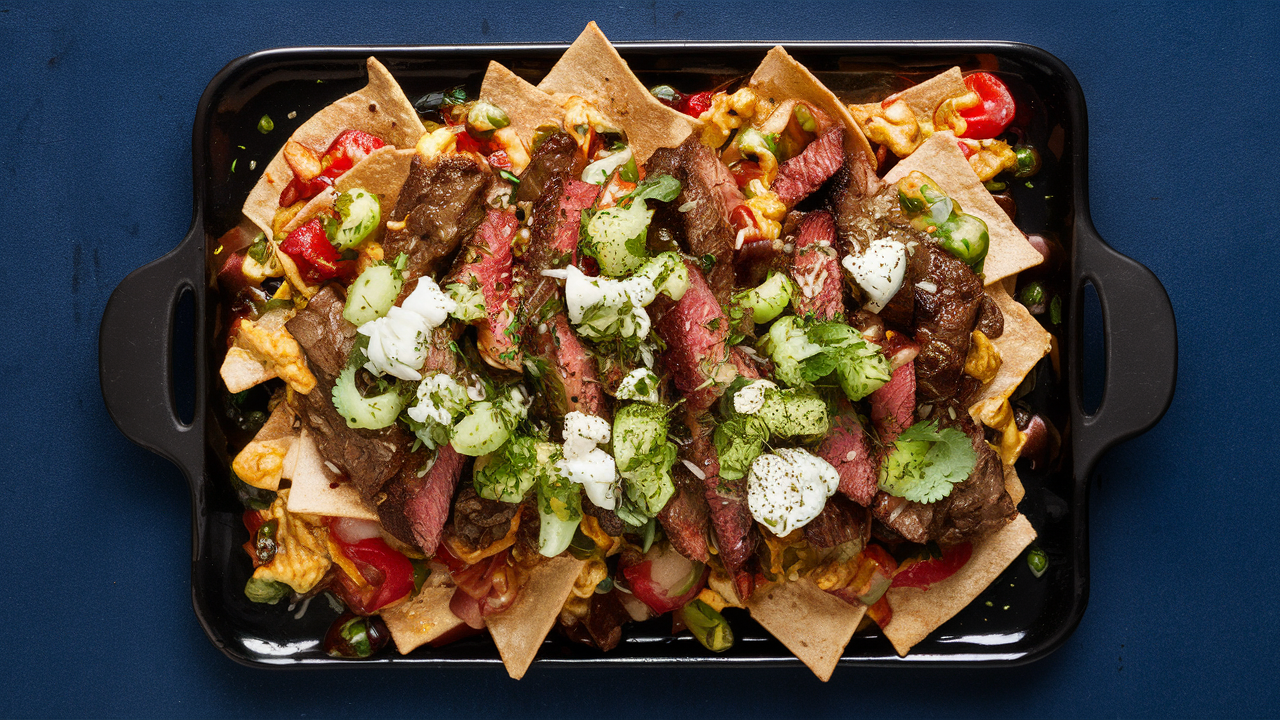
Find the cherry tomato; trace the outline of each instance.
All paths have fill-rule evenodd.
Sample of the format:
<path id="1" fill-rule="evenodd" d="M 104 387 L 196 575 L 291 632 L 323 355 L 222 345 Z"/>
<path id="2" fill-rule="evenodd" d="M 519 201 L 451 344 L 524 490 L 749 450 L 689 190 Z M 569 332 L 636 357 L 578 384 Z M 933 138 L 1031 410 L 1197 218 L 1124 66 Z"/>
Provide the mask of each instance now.
<path id="1" fill-rule="evenodd" d="M 959 115 L 968 123 L 962 137 L 974 139 L 989 139 L 998 136 L 1009 124 L 1015 116 L 1016 108 L 1014 101 L 1006 85 L 998 78 L 990 73 L 978 72 L 965 77 L 964 81 L 969 90 L 978 94 L 981 99 L 981 104 L 972 108 L 960 110 Z"/>
<path id="2" fill-rule="evenodd" d="M 714 94 L 712 91 L 705 91 L 684 97 L 677 108 L 681 112 L 696 118 L 710 108 L 712 103 L 712 98 Z"/>
<path id="3" fill-rule="evenodd" d="M 290 233 L 280 245 L 280 250 L 290 256 L 297 266 L 300 273 L 308 283 L 316 284 L 338 276 L 350 268 L 351 263 L 342 261 L 338 252 L 329 240 L 319 219 L 315 218 L 300 226 Z"/>

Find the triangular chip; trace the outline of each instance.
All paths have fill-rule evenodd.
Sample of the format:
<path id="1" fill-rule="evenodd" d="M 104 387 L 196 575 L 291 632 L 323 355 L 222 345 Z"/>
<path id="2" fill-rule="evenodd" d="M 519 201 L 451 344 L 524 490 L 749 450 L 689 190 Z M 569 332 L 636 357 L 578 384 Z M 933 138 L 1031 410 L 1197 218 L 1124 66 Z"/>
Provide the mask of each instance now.
<path id="1" fill-rule="evenodd" d="M 506 111 L 517 134 L 527 146 L 531 146 L 535 131 L 540 125 L 561 123 L 565 111 L 552 96 L 521 78 L 504 66 L 491 60 L 481 86 L 480 99 L 491 103 Z"/>
<path id="2" fill-rule="evenodd" d="M 1024 516 L 1018 515 L 1012 522 L 974 545 L 973 553 L 968 562 L 956 573 L 924 590 L 913 588 L 891 588 L 886 596 L 893 610 L 893 617 L 884 632 L 900 656 L 905 656 L 909 650 L 978 597 L 1031 542 L 1036 536 L 1036 532 Z"/>
<path id="3" fill-rule="evenodd" d="M 422 587 L 417 596 L 399 605 L 381 611 L 381 616 L 385 622 L 400 653 L 407 654 L 422 645 L 431 642 L 464 625 L 464 621 L 456 617 L 450 609 L 450 602 L 455 590 L 453 586 Z"/>
<path id="4" fill-rule="evenodd" d="M 1012 501 L 1015 508 L 1025 496 L 1025 489 L 1016 471 L 1014 465 L 1004 465 L 1005 487 Z"/>
<path id="5" fill-rule="evenodd" d="M 971 413 L 977 415 L 978 407 L 987 402 L 999 402 L 1009 398 L 1035 366 L 1050 350 L 1050 335 L 1030 313 L 1027 308 L 1010 296 L 1002 283 L 987 286 L 986 293 L 996 302 L 1004 317 L 1004 329 L 1000 337 L 991 341 L 1000 353 L 1001 363 L 999 370 L 993 380 L 983 388 L 971 407 Z"/>
<path id="6" fill-rule="evenodd" d="M 642 163 L 659 147 L 677 147 L 690 133 L 702 127 L 699 121 L 664 105 L 652 96 L 599 29 L 592 21 L 561 57 L 537 87 L 544 92 L 558 96 L 557 101 L 562 103 L 570 96 L 577 95 L 587 100 L 626 131 L 629 145 L 638 163 Z"/>
<path id="7" fill-rule="evenodd" d="M 503 613 L 485 618 L 495 644 L 510 676 L 518 680 L 525 674 L 547 634 L 553 626 L 585 563 L 569 554 L 544 561 L 534 568 L 513 605 Z"/>
<path id="8" fill-rule="evenodd" d="M 963 95 L 969 92 L 959 67 L 954 67 L 934 77 L 905 89 L 894 95 L 895 101 L 904 101 L 920 123 L 932 129 L 934 114 L 938 106 L 946 99 Z M 882 108 L 881 102 L 860 105 L 868 115 L 876 115 Z"/>
<path id="9" fill-rule="evenodd" d="M 876 164 L 875 154 L 845 105 L 805 67 L 794 59 L 780 46 L 775 46 L 766 56 L 751 77 L 748 85 L 755 91 L 779 102 L 790 99 L 802 100 L 818 107 L 845 126 L 845 151 L 851 155 L 862 153 L 874 168 Z"/>
<path id="10" fill-rule="evenodd" d="M 412 105 L 388 70 L 371 56 L 367 61 L 369 82 L 363 89 L 342 98 L 321 110 L 297 128 L 290 138 L 321 154 L 343 130 L 355 129 L 367 132 L 398 148 L 413 148 L 425 129 Z M 283 141 L 280 149 L 267 166 L 258 182 L 250 193 L 243 208 L 243 213 L 270 237 L 272 232 L 271 222 L 278 208 L 281 193 L 294 176 L 283 156 Z"/>
<path id="11" fill-rule="evenodd" d="M 287 233 L 308 221 L 323 210 L 332 208 L 339 194 L 354 188 L 359 188 L 378 196 L 381 214 L 383 220 L 370 236 L 374 242 L 380 239 L 385 222 L 395 208 L 399 195 L 408 176 L 412 160 L 415 154 L 414 148 L 402 149 L 391 146 L 385 146 L 372 151 L 366 159 L 338 178 L 333 187 L 323 190 L 308 202 L 282 230 Z"/>
<path id="12" fill-rule="evenodd" d="M 286 459 L 297 439 L 297 433 L 293 427 L 295 416 L 288 403 L 280 402 L 252 440 L 237 454 L 232 463 L 232 469 L 241 480 L 254 487 L 274 491 L 278 490 Z"/>
<path id="13" fill-rule="evenodd" d="M 963 211 L 981 218 L 988 226 L 990 244 L 983 268 L 987 286 L 1038 264 L 1044 259 L 997 204 L 974 172 L 958 146 L 955 136 L 948 130 L 934 134 L 909 156 L 897 164 L 884 178 L 886 183 L 895 183 L 912 171 L 920 171 L 935 181 L 947 195 L 960 204 Z"/>
<path id="14" fill-rule="evenodd" d="M 793 582 L 785 582 L 757 590 L 746 603 L 753 619 L 780 641 L 824 682 L 828 681 L 866 610 L 865 606 L 854 606 L 835 596 L 820 589 L 806 578 Z"/>
<path id="15" fill-rule="evenodd" d="M 285 458 L 284 467 L 288 472 L 285 476 L 293 482 L 287 508 L 289 512 L 372 520 L 380 520 L 377 512 L 366 503 L 351 483 L 340 481 L 340 473 L 326 464 L 309 432 L 304 428 L 290 451 L 290 457 Z"/>
<path id="16" fill-rule="evenodd" d="M 230 393 L 237 393 L 248 389 L 277 376 L 275 371 L 267 368 L 263 362 L 247 351 L 238 347 L 233 347 L 228 350 L 220 369 L 220 375 Z"/>

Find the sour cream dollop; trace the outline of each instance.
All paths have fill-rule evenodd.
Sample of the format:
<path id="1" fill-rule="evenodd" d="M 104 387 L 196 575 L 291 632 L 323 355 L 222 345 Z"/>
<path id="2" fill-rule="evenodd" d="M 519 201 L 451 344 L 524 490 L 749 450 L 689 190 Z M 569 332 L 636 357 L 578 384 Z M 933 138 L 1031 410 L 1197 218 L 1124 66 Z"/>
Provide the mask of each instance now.
<path id="1" fill-rule="evenodd" d="M 770 529 L 775 535 L 783 536 L 811 522 L 824 508 L 826 500 L 837 491 L 840 479 L 835 467 L 802 449 L 782 448 L 771 454 L 762 454 L 752 463 L 748 476 L 748 506 L 753 518 Z"/>
<path id="2" fill-rule="evenodd" d="M 634 400 L 655 404 L 660 401 L 658 393 L 659 378 L 652 371 L 646 368 L 639 368 L 626 375 L 620 383 L 616 393 L 617 400 Z M 644 392 L 640 391 L 643 386 Z"/>
<path id="3" fill-rule="evenodd" d="M 454 416 L 466 409 L 468 402 L 467 389 L 446 373 L 437 373 L 424 379 L 418 387 L 416 395 L 416 404 L 406 410 L 409 417 L 418 422 L 425 423 L 430 420 L 445 426 L 452 425 Z"/>
<path id="4" fill-rule="evenodd" d="M 871 312 L 879 313 L 898 291 L 902 285 L 906 267 L 906 247 L 903 243 L 885 238 L 873 241 L 862 256 L 845 255 L 842 264 L 869 297 L 865 307 Z"/>
<path id="5" fill-rule="evenodd" d="M 416 288 L 399 307 L 392 306 L 386 315 L 361 325 L 357 332 L 370 338 L 367 352 L 369 360 L 365 366 L 371 373 L 389 375 L 406 380 L 422 380 L 421 370 L 430 349 L 430 332 L 442 324 L 456 308 L 456 303 L 442 292 L 432 279 L 423 277 L 419 280 Z"/>
<path id="6" fill-rule="evenodd" d="M 754 415 L 763 408 L 765 401 L 765 391 L 769 389 L 776 389 L 777 385 L 769 380 L 757 379 L 738 390 L 733 399 L 735 412 Z"/>
<path id="7" fill-rule="evenodd" d="M 610 424 L 602 418 L 574 411 L 565 416 L 563 459 L 556 462 L 556 468 L 562 477 L 582 485 L 587 496 L 597 507 L 611 510 L 616 507 L 617 470 L 613 457 L 597 446 L 609 442 L 611 434 Z"/>

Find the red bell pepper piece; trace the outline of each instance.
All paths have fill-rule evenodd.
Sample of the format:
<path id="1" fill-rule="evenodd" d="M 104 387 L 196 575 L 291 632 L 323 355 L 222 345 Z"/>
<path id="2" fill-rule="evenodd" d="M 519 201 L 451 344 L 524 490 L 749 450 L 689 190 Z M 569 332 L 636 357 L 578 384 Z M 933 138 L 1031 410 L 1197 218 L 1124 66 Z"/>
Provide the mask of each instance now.
<path id="1" fill-rule="evenodd" d="M 966 564 L 972 555 L 972 544 L 967 542 L 942 548 L 942 557 L 913 562 L 904 565 L 894 577 L 892 587 L 908 587 L 927 589 L 932 584 L 948 578 Z"/>
<path id="2" fill-rule="evenodd" d="M 336 178 L 364 159 L 373 151 L 386 145 L 384 141 L 368 133 L 359 130 L 349 129 L 339 134 L 323 155 L 331 160 L 323 174 Z"/>
<path id="3" fill-rule="evenodd" d="M 964 119 L 967 125 L 962 137 L 974 139 L 988 139 L 997 137 L 1009 124 L 1015 116 L 1016 108 L 1014 101 L 1006 85 L 997 77 L 989 73 L 977 72 L 964 77 L 965 86 L 980 97 L 982 103 L 975 107 L 959 110 L 958 114 Z"/>
<path id="4" fill-rule="evenodd" d="M 677 108 L 681 112 L 696 118 L 710 108 L 712 104 L 712 98 L 714 94 L 712 91 L 705 91 L 687 96 L 683 99 Z"/>
<path id="5" fill-rule="evenodd" d="M 869 607 L 866 614 L 882 629 L 886 627 L 892 620 L 893 614 L 893 610 L 888 601 L 887 596 L 883 596 Z"/>
<path id="6" fill-rule="evenodd" d="M 314 218 L 295 229 L 280 244 L 279 248 L 293 260 L 302 276 L 308 283 L 317 284 L 333 278 L 349 270 L 352 265 L 349 261 L 342 261 L 337 249 L 333 246 L 324 230 L 320 219 Z"/>
<path id="7" fill-rule="evenodd" d="M 455 134 L 456 143 L 456 147 L 459 152 L 475 152 L 479 153 L 481 150 L 481 143 L 474 138 L 468 133 L 464 131 Z"/>
<path id="8" fill-rule="evenodd" d="M 340 519 L 332 519 L 330 523 L 330 536 L 344 555 L 354 563 L 362 576 L 365 587 L 342 572 L 337 574 L 339 595 L 352 611 L 358 614 L 369 615 L 392 602 L 409 594 L 414 588 L 414 568 L 408 558 L 388 545 L 381 537 L 367 537 L 354 542 L 347 542 L 334 526 Z"/>
<path id="9" fill-rule="evenodd" d="M 729 170 L 734 178 L 739 189 L 744 188 L 749 184 L 751 180 L 764 178 L 764 173 L 757 162 L 748 160 L 744 160 L 733 163 Z"/>

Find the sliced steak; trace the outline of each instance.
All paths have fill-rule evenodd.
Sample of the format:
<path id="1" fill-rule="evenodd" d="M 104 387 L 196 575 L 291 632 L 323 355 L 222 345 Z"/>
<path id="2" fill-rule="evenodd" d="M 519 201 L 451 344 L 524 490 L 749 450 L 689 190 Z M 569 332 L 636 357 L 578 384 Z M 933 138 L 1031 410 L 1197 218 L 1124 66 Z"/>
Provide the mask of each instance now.
<path id="1" fill-rule="evenodd" d="M 795 243 L 795 250 L 790 271 L 799 291 L 791 300 L 795 314 L 802 317 L 810 315 L 821 321 L 843 319 L 845 313 L 843 283 L 835 242 L 835 225 L 830 213 L 823 210 L 809 213 L 801 223 Z"/>
<path id="2" fill-rule="evenodd" d="M 429 459 L 425 453 L 418 453 L 410 457 L 399 474 L 384 486 L 385 500 L 377 505 L 377 512 L 384 528 L 399 540 L 419 547 L 428 558 L 434 555 L 448 518 L 453 494 L 462 475 L 466 459 L 447 444 L 439 448 L 429 470 L 422 477 L 418 476 L 420 469 Z"/>
<path id="3" fill-rule="evenodd" d="M 542 394 L 549 406 L 550 414 L 556 418 L 561 418 L 573 410 L 611 420 L 610 409 L 603 386 L 598 376 L 596 364 L 583 343 L 573 331 L 563 312 L 557 312 L 544 323 L 546 327 L 530 328 L 525 346 L 537 369 L 535 378 L 541 385 Z"/>
<path id="4" fill-rule="evenodd" d="M 709 559 L 707 536 L 709 528 L 708 508 L 703 487 L 683 463 L 676 463 L 671 470 L 676 492 L 657 516 L 674 549 L 691 560 L 705 562 Z"/>
<path id="5" fill-rule="evenodd" d="M 682 452 L 682 456 L 699 468 L 705 477 L 702 482 L 710 519 L 719 556 L 728 571 L 733 574 L 741 597 L 745 599 L 751 591 L 751 576 L 743 569 L 754 552 L 758 539 L 747 503 L 747 479 L 728 480 L 721 478 L 718 457 L 709 428 L 702 428 L 690 413 L 687 420 L 693 438 Z"/>
<path id="6" fill-rule="evenodd" d="M 862 506 L 870 505 L 877 491 L 878 469 L 868 445 L 865 433 L 852 408 L 844 404 L 842 411 L 834 417 L 831 427 L 815 450 L 815 454 L 833 466 L 840 475 L 839 492 Z"/>
<path id="7" fill-rule="evenodd" d="M 544 140 L 532 154 L 530 161 L 521 175 L 515 198 L 517 202 L 532 202 L 540 197 L 548 183 L 555 178 L 567 175 L 578 178 L 586 164 L 573 137 L 566 132 L 557 132 Z"/>
<path id="8" fill-rule="evenodd" d="M 916 375 L 913 360 L 894 370 L 889 381 L 870 394 L 871 419 L 879 438 L 881 445 L 887 447 L 897 439 L 898 435 L 912 425 L 915 421 L 916 399 Z"/>
<path id="9" fill-rule="evenodd" d="M 829 130 L 810 143 L 800 154 L 779 165 L 777 176 L 770 189 L 777 194 L 780 200 L 789 207 L 793 207 L 820 187 L 839 170 L 844 163 L 843 141 L 844 130 L 841 126 Z"/>
<path id="10" fill-rule="evenodd" d="M 978 311 L 984 296 L 982 284 L 967 265 L 933 243 L 924 243 L 916 247 L 915 255 L 924 265 L 923 277 L 933 284 L 933 290 L 914 285 L 915 302 L 916 342 L 922 347 L 915 361 L 918 403 L 922 404 L 940 402 L 957 395 Z"/>
<path id="11" fill-rule="evenodd" d="M 1017 514 L 1012 500 L 1005 489 L 1003 467 L 998 455 L 986 442 L 981 429 L 970 420 L 967 413 L 953 405 L 936 405 L 930 418 L 938 421 L 940 426 L 961 428 L 970 437 L 977 459 L 974 470 L 965 481 L 956 485 L 948 496 L 937 502 L 926 504 L 916 503 L 882 492 L 878 493 L 872 506 L 872 516 L 905 539 L 917 543 L 937 542 L 943 544 L 952 544 L 979 539 L 1008 523 Z M 949 417 L 955 409 L 955 420 Z"/>
<path id="12" fill-rule="evenodd" d="M 664 366 L 692 410 L 699 413 L 710 407 L 723 393 L 728 384 L 736 377 L 736 370 L 729 358 L 727 340 L 730 332 L 729 321 L 698 268 L 685 260 L 691 284 L 681 299 L 665 310 L 654 324 L 655 331 L 668 347 L 661 356 Z"/>
<path id="13" fill-rule="evenodd" d="M 413 157 L 408 178 L 391 215 L 382 243 L 386 258 L 392 259 L 402 252 L 409 258 L 404 277 L 434 276 L 445 267 L 463 239 L 475 231 L 486 215 L 484 202 L 493 181 L 493 175 L 469 155 L 448 155 L 436 157 L 424 162 L 420 157 Z"/>
<path id="14" fill-rule="evenodd" d="M 868 160 L 860 153 L 846 161 L 833 177 L 830 187 L 829 206 L 833 214 L 842 251 L 859 253 L 867 248 L 872 240 L 879 236 L 879 217 L 897 199 L 884 192 L 885 186 Z"/>
<path id="15" fill-rule="evenodd" d="M 506 369 L 520 368 L 519 343 L 521 328 L 516 322 L 517 299 L 513 295 L 513 265 L 512 242 L 520 225 L 513 210 L 489 209 L 472 238 L 467 242 L 445 284 L 460 283 L 479 290 L 484 298 L 485 318 L 478 321 L 478 346 L 485 361 L 495 367 Z"/>
<path id="16" fill-rule="evenodd" d="M 355 338 L 355 328 L 341 316 L 345 300 L 339 296 L 336 287 L 331 285 L 322 289 L 286 326 L 302 348 L 317 379 L 317 385 L 309 394 L 292 394 L 296 410 L 314 436 L 320 455 L 350 480 L 365 499 L 372 501 L 381 490 L 384 483 L 398 473 L 405 461 L 413 436 L 397 424 L 381 430 L 351 429 L 333 406 L 331 398 L 335 378 L 345 364 Z"/>
<path id="17" fill-rule="evenodd" d="M 869 516 L 866 509 L 838 494 L 828 499 L 821 513 L 804 527 L 804 536 L 812 547 L 827 549 L 851 542 L 864 543 L 869 525 Z"/>
<path id="18" fill-rule="evenodd" d="M 601 188 L 566 175 L 550 178 L 534 204 L 530 225 L 531 236 L 528 248 L 515 262 L 516 280 L 521 287 L 521 317 L 531 324 L 542 315 L 541 310 L 546 302 L 557 296 L 558 285 L 554 279 L 543 276 L 541 271 L 565 267 L 572 261 L 578 245 L 582 212 L 593 205 Z"/>
<path id="19" fill-rule="evenodd" d="M 680 181 L 682 190 L 674 202 L 659 206 L 655 214 L 655 225 L 671 229 L 686 252 L 698 258 L 710 257 L 714 260 L 706 279 L 718 302 L 730 303 L 735 283 L 734 255 L 736 234 L 730 221 L 730 214 L 744 201 L 735 180 L 713 150 L 702 144 L 698 138 L 692 136 L 677 148 L 659 148 L 645 164 L 646 178 L 669 175 Z"/>

